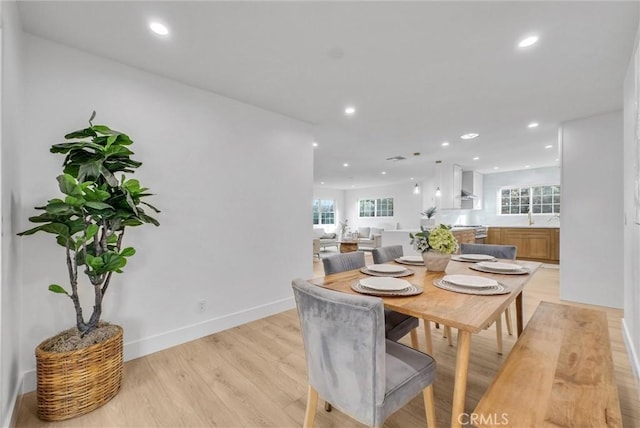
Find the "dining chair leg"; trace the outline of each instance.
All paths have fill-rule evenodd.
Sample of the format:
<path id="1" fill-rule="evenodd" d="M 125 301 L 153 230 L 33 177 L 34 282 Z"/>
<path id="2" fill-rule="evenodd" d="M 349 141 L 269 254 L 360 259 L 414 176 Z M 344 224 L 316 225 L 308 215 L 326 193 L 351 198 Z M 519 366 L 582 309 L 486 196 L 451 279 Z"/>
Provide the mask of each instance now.
<path id="1" fill-rule="evenodd" d="M 419 350 L 419 343 L 418 339 L 417 328 L 415 328 L 410 331 L 411 343 L 412 347 L 417 350 Z"/>
<path id="2" fill-rule="evenodd" d="M 431 322 L 425 319 L 424 321 L 425 341 L 426 350 L 427 354 L 428 354 L 432 355 L 433 351 L 432 345 L 431 330 Z"/>
<path id="3" fill-rule="evenodd" d="M 497 352 L 500 356 L 501 355 L 503 354 L 503 350 L 502 329 L 502 324 L 501 315 L 496 321 L 496 328 L 497 348 Z"/>
<path id="4" fill-rule="evenodd" d="M 332 408 L 332 406 L 330 402 L 326 401 L 325 400 L 324 409 L 327 412 L 331 412 Z"/>
<path id="5" fill-rule="evenodd" d="M 423 390 L 423 394 L 425 410 L 427 422 L 427 426 L 430 428 L 437 428 L 435 406 L 433 389 L 433 385 L 430 385 Z"/>
<path id="6" fill-rule="evenodd" d="M 504 313 L 506 321 L 506 323 L 507 331 L 509 335 L 513 335 L 512 321 L 511 312 L 509 307 L 507 307 Z"/>
<path id="7" fill-rule="evenodd" d="M 304 421 L 303 428 L 313 428 L 314 424 L 318 398 L 318 394 L 316 390 L 310 385 L 308 385 L 308 389 L 307 404 Z"/>
<path id="8" fill-rule="evenodd" d="M 444 332 L 444 337 L 446 337 L 448 342 L 449 347 L 450 346 L 453 346 L 452 335 L 451 331 L 451 327 L 445 325 L 443 330 Z"/>

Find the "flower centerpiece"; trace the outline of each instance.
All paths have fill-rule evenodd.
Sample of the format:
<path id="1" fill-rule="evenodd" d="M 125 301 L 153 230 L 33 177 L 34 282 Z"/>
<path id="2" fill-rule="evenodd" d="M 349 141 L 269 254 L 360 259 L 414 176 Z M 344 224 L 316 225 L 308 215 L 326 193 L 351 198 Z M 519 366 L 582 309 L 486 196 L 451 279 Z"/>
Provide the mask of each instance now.
<path id="1" fill-rule="evenodd" d="M 343 220 L 345 221 L 340 221 L 339 224 L 340 230 L 340 234 L 339 239 L 342 240 L 346 239 L 346 236 L 349 230 L 348 219 Z"/>
<path id="2" fill-rule="evenodd" d="M 421 252 L 426 266 L 427 270 L 440 272 L 445 271 L 452 254 L 458 249 L 458 242 L 448 226 L 442 224 L 430 230 L 421 227 L 421 231 L 414 234 L 410 233 L 411 243 L 417 251 Z"/>

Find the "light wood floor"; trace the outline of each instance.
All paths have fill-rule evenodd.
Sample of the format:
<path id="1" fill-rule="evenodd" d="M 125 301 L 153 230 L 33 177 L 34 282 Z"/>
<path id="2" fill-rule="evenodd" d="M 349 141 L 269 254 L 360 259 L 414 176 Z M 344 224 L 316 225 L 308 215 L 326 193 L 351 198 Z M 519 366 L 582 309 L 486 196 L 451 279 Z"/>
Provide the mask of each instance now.
<path id="1" fill-rule="evenodd" d="M 147 356 L 126 363 L 122 390 L 111 402 L 90 414 L 67 421 L 48 424 L 37 419 L 35 393 L 25 394 L 17 410 L 16 427 L 27 427 L 301 427 L 306 401 L 306 369 L 297 315 L 294 309 Z M 516 340 L 505 335 L 505 356 L 496 355 L 495 331 L 489 330 L 472 337 L 466 411 L 471 413 Z M 621 310 L 605 309 L 608 316 L 612 349 L 624 426 L 640 427 L 640 404 L 637 387 L 631 371 L 621 334 Z M 437 378 L 434 386 L 439 426 L 446 427 L 449 423 L 456 347 L 449 347 L 438 330 L 434 330 L 434 356 L 438 363 Z M 524 291 L 525 319 L 529 318 L 540 300 L 559 302 L 558 286 L 559 270 L 552 268 L 541 268 Z M 422 427 L 426 425 L 422 397 L 418 397 L 387 420 L 385 427 L 404 428 Z M 363 426 L 336 410 L 326 414 L 319 405 L 316 428 L 359 427 Z M 322 275 L 322 263 L 316 259 L 313 267 L 317 275 Z M 424 349 L 423 334 L 419 334 L 420 346 Z M 409 344 L 408 336 L 402 342 Z"/>

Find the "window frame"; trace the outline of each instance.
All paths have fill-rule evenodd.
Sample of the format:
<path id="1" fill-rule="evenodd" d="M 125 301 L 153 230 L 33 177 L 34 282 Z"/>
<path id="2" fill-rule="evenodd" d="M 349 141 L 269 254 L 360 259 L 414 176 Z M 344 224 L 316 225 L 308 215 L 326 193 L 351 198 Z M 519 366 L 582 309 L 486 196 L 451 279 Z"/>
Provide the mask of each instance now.
<path id="1" fill-rule="evenodd" d="M 520 185 L 504 186 L 499 188 L 496 197 L 496 211 L 498 216 L 528 215 L 531 209 L 531 216 L 546 215 L 553 216 L 561 213 L 561 198 L 562 192 L 560 184 L 545 184 L 541 185 Z M 505 196 L 502 194 L 505 190 L 510 192 L 509 199 L 527 197 L 528 201 L 526 211 L 522 212 L 524 207 L 521 200 L 517 206 L 509 201 L 508 205 L 503 204 Z M 509 213 L 503 213 L 503 206 L 509 206 Z M 534 204 L 533 197 L 540 197 L 540 202 Z M 544 212 L 545 206 L 550 206 L 550 212 Z M 546 193 L 546 188 L 550 188 L 550 194 Z M 528 195 L 523 195 L 523 190 L 527 191 Z M 513 195 L 512 191 L 517 191 L 517 196 Z M 512 212 L 515 206 L 518 212 Z"/>
<path id="2" fill-rule="evenodd" d="M 382 198 L 366 198 L 358 199 L 357 208 L 358 218 L 390 218 L 394 217 L 395 208 L 394 203 L 394 197 L 384 197 Z M 363 202 L 369 202 L 369 207 L 363 207 Z M 372 215 L 363 215 L 370 213 Z"/>
<path id="3" fill-rule="evenodd" d="M 336 210 L 336 201 L 332 199 L 313 199 L 312 206 L 312 224 L 315 226 L 320 226 L 331 225 L 335 226 Z M 330 202 L 332 210 L 330 211 L 323 211 L 323 206 L 325 202 Z M 324 222 L 327 220 L 327 216 L 331 218 L 332 222 Z M 316 201 L 317 203 L 317 211 L 316 208 Z"/>

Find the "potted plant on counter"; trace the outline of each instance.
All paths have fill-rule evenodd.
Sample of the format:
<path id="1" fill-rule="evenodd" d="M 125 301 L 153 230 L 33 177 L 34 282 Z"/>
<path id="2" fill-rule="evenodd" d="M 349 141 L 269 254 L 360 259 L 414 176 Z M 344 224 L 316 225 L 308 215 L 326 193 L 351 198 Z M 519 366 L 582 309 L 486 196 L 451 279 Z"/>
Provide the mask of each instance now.
<path id="1" fill-rule="evenodd" d="M 89 412 L 110 400 L 120 389 L 122 374 L 122 327 L 101 322 L 103 300 L 114 274 L 122 273 L 128 259 L 136 253 L 133 247 L 123 247 L 124 229 L 149 223 L 159 226 L 158 221 L 144 212 L 147 208 L 155 212 L 160 211 L 143 200 L 151 194 L 137 180 L 125 177 L 143 164 L 131 158 L 134 153 L 130 149 L 133 142 L 127 135 L 103 125 L 93 125 L 94 111 L 88 127 L 65 135 L 67 142 L 53 145 L 49 151 L 65 155 L 62 174 L 57 177 L 58 186 L 62 196 L 51 199 L 44 205 L 35 208 L 42 213 L 28 219 L 39 225 L 17 235 L 23 236 L 45 232 L 53 235 L 58 245 L 62 247 L 69 280 L 68 285 L 51 284 L 48 288 L 51 292 L 66 296 L 71 300 L 75 313 L 75 327 L 42 342 L 36 349 L 38 415 L 45 420 L 63 420 Z M 93 296 L 93 308 L 89 318 L 85 319 L 80 297 L 81 273 L 88 282 L 88 287 Z"/>
<path id="2" fill-rule="evenodd" d="M 410 233 L 411 243 L 416 251 L 421 253 L 426 267 L 428 271 L 432 271 L 441 272 L 445 271 L 452 254 L 457 250 L 458 246 L 457 240 L 450 230 L 448 226 L 442 224 L 429 231 L 421 226 L 421 231 L 414 234 Z"/>
<path id="3" fill-rule="evenodd" d="M 435 225 L 435 219 L 434 217 L 437 210 L 437 206 L 432 206 L 427 209 L 420 214 L 425 217 L 426 217 L 426 219 L 422 219 L 421 222 L 421 226 L 430 227 L 436 226 Z"/>

